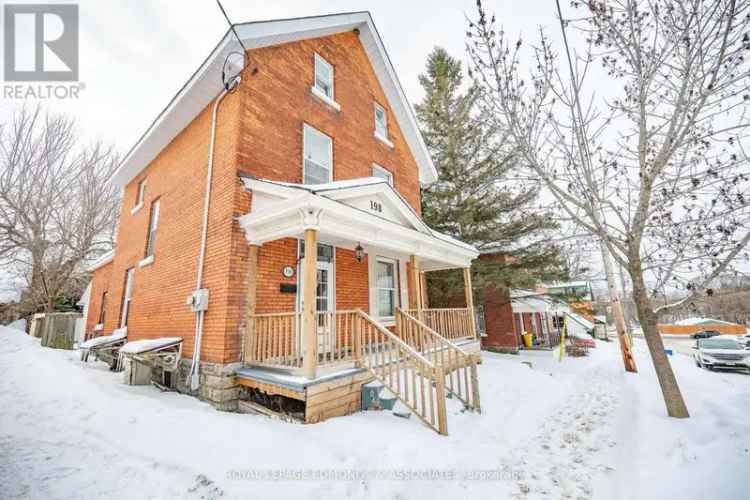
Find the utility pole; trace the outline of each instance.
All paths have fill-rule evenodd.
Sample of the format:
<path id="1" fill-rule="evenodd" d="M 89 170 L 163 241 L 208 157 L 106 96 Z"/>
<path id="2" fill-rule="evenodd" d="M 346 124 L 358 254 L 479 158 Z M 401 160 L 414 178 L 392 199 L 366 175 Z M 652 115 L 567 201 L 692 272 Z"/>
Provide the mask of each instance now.
<path id="1" fill-rule="evenodd" d="M 633 356 L 626 330 L 622 306 L 616 283 L 609 250 L 603 237 L 600 241 L 603 262 L 619 341 L 625 369 L 629 372 L 638 372 Z M 559 0 L 556 0 L 556 4 L 570 73 L 570 82 L 574 99 L 575 109 L 573 113 L 573 130 L 578 140 L 579 152 L 581 156 L 582 167 L 587 168 L 591 171 L 591 160 L 585 135 L 585 120 L 581 108 L 577 82 L 570 52 L 566 31 Z M 595 219 L 601 216 L 603 220 L 605 216 L 602 209 L 598 194 L 593 192 L 592 208 Z"/>

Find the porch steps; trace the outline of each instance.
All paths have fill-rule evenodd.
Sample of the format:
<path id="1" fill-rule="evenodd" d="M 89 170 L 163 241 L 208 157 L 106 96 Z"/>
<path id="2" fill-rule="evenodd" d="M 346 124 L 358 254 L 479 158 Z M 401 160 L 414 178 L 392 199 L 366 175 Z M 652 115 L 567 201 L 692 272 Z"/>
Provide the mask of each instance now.
<path id="1" fill-rule="evenodd" d="M 481 357 L 463 348 L 473 346 L 472 339 L 460 339 L 461 346 L 447 339 L 425 323 L 408 312 L 397 308 L 396 317 L 396 331 L 397 335 L 435 365 L 441 367 L 444 377 L 445 390 L 448 397 L 453 396 L 462 402 L 466 408 L 481 413 L 477 366 Z"/>

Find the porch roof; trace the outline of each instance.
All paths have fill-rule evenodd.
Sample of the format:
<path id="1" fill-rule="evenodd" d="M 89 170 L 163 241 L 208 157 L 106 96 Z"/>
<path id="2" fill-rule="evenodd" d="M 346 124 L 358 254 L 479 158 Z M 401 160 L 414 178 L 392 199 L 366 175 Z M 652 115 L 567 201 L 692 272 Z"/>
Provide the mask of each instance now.
<path id="1" fill-rule="evenodd" d="M 428 227 L 406 201 L 383 179 L 370 177 L 312 185 L 297 184 L 256 178 L 245 174 L 240 174 L 246 188 L 253 193 L 252 211 L 238 218 L 249 243 L 258 245 L 284 237 L 301 237 L 306 229 L 318 229 L 320 241 L 344 248 L 353 248 L 360 243 L 368 253 L 380 249 L 404 256 L 415 255 L 421 258 L 420 268 L 426 271 L 470 266 L 471 261 L 478 256 L 478 251 L 472 246 Z"/>

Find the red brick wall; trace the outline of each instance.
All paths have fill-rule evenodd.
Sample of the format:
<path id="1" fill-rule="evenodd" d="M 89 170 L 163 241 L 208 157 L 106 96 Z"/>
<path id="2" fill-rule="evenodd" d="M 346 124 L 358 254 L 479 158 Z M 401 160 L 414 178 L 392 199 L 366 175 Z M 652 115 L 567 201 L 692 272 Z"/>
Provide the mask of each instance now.
<path id="1" fill-rule="evenodd" d="M 111 288 L 110 282 L 112 273 L 112 263 L 108 263 L 94 271 L 92 281 L 92 286 L 88 310 L 88 316 L 86 319 L 85 333 L 88 337 L 94 333 L 94 328 L 97 324 L 100 316 L 101 310 L 103 293 Z M 109 305 L 113 300 L 117 300 L 108 293 L 107 301 Z M 113 310 L 108 307 L 107 316 Z"/>
<path id="2" fill-rule="evenodd" d="M 251 50 L 250 55 L 259 70 L 242 89 L 245 95 L 239 158 L 239 168 L 258 177 L 295 182 L 302 182 L 303 122 L 310 125 L 331 137 L 333 141 L 333 179 L 338 180 L 371 176 L 373 161 L 390 170 L 394 175 L 395 187 L 416 210 L 420 212 L 418 168 L 381 88 L 358 37 L 353 31 L 331 36 Z M 315 51 L 334 66 L 334 98 L 341 108 L 338 112 L 312 95 L 310 89 L 313 83 Z M 374 100 L 384 106 L 388 115 L 389 136 L 395 147 L 391 149 L 374 137 Z"/>
<path id="3" fill-rule="evenodd" d="M 298 182 L 302 181 L 302 128 L 304 122 L 333 137 L 334 180 L 370 176 L 373 161 L 392 171 L 396 188 L 415 209 L 420 211 L 418 169 L 356 33 L 352 32 L 249 51 L 259 71 L 255 76 L 245 75 L 238 91 L 227 96 L 221 104 L 218 120 L 206 258 L 203 285 L 210 290 L 210 306 L 205 315 L 202 360 L 225 363 L 239 360 L 248 273 L 248 245 L 236 218 L 250 210 L 251 196 L 242 188 L 237 169 L 262 178 Z M 130 340 L 171 335 L 184 337 L 183 357 L 192 356 L 195 315 L 184 302 L 195 286 L 210 129 L 212 103 L 197 117 L 125 188 L 115 260 L 112 264 L 94 274 L 94 290 L 109 288 L 106 334 L 118 326 L 126 269 L 135 266 L 134 286 L 128 330 Z M 281 276 L 281 267 L 296 263 L 296 240 L 289 239 L 265 244 L 259 254 L 258 312 L 294 311 L 295 295 L 279 292 L 279 283 L 297 281 Z M 338 308 L 368 307 L 367 263 L 355 264 L 350 250 L 337 250 Z M 335 67 L 335 99 L 342 107 L 338 113 L 311 95 L 315 50 Z M 141 268 L 136 264 L 143 258 L 151 202 L 159 196 L 161 203 L 154 264 Z M 389 136 L 395 147 L 391 149 L 374 138 L 374 100 L 387 109 Z M 132 216 L 138 181 L 145 177 L 147 185 L 144 207 Z M 98 313 L 94 296 L 86 324 L 95 324 Z"/>
<path id="4" fill-rule="evenodd" d="M 486 289 L 483 294 L 483 304 L 485 316 L 486 336 L 482 338 L 482 345 L 485 347 L 495 347 L 514 348 L 519 346 L 519 342 L 514 321 L 512 308 L 509 293 L 507 289 Z"/>

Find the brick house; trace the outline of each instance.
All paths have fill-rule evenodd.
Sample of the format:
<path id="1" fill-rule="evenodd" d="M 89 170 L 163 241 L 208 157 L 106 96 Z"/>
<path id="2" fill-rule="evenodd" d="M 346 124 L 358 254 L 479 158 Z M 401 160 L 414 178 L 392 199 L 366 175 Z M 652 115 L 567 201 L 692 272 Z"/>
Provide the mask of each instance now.
<path id="1" fill-rule="evenodd" d="M 221 409 L 236 410 L 244 400 L 272 402 L 276 408 L 301 408 L 308 423 L 348 413 L 360 408 L 360 385 L 378 378 L 421 419 L 440 432 L 446 433 L 444 392 L 452 392 L 477 407 L 476 365 L 478 348 L 470 293 L 465 308 L 425 309 L 424 272 L 461 267 L 470 291 L 469 265 L 478 254 L 473 247 L 429 229 L 420 219 L 420 184 L 435 182 L 437 174 L 412 112 L 369 13 L 356 13 L 237 24 L 236 31 L 247 50 L 245 55 L 230 30 L 126 156 L 110 181 L 124 190 L 116 249 L 95 263 L 86 328 L 89 334 L 103 335 L 126 327 L 128 341 L 167 337 L 182 338 L 182 357 L 171 384 L 181 391 L 196 394 Z M 419 381 L 429 388 L 420 395 L 414 389 Z M 462 392 L 461 374 L 473 387 Z"/>

